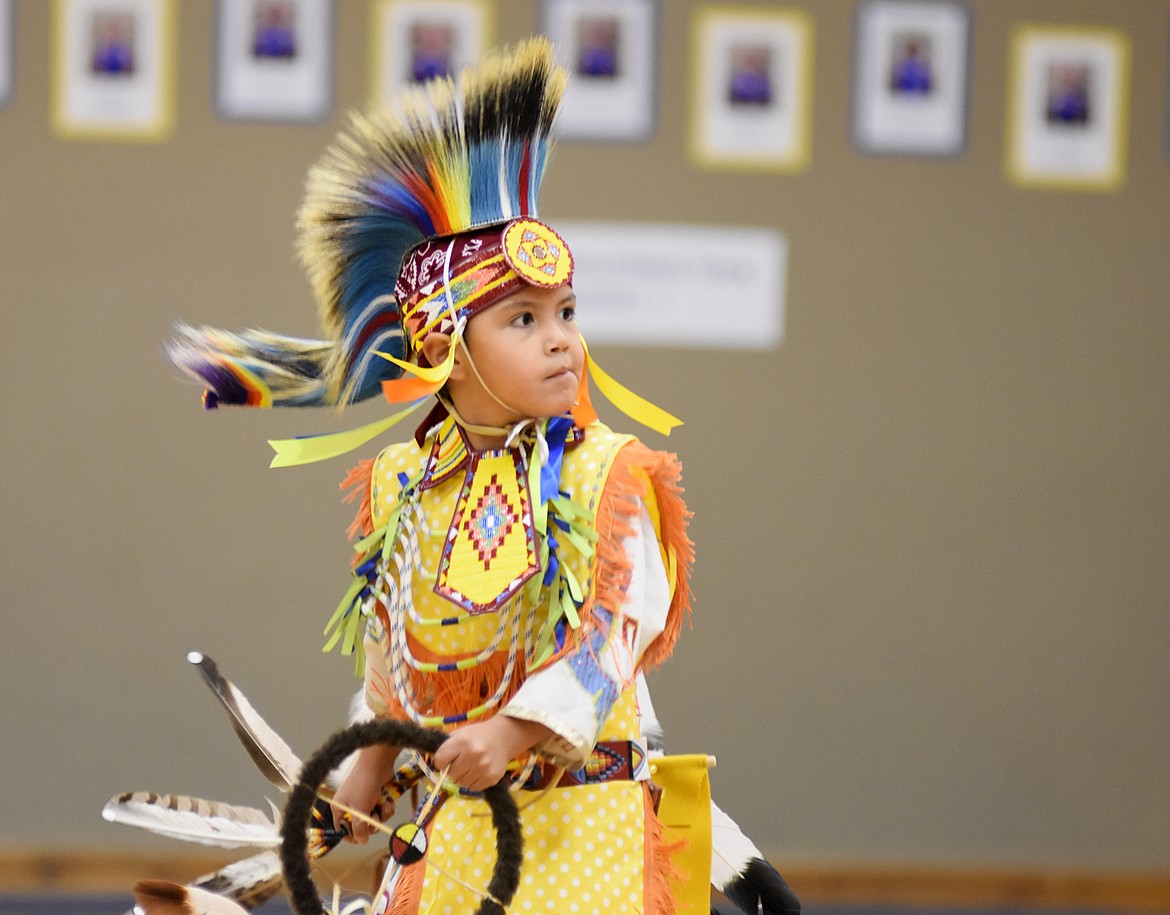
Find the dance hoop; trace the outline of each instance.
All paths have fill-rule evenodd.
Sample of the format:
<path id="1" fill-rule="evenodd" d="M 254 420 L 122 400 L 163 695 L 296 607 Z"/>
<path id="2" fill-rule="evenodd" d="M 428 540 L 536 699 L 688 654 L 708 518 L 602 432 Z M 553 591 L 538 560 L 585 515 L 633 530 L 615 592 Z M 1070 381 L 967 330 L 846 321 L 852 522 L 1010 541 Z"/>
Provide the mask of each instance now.
<path id="1" fill-rule="evenodd" d="M 324 910 L 321 897 L 311 875 L 308 842 L 308 828 L 319 790 L 330 772 L 354 751 L 377 744 L 386 744 L 433 754 L 447 738 L 448 734 L 401 721 L 377 720 L 352 725 L 332 735 L 304 764 L 298 782 L 290 793 L 283 814 L 280 855 L 285 879 L 292 904 L 297 915 L 321 915 Z M 522 857 L 522 839 L 519 813 L 506 778 L 481 794 L 490 809 L 496 836 L 497 860 L 483 899 L 474 915 L 502 915 L 518 889 Z"/>

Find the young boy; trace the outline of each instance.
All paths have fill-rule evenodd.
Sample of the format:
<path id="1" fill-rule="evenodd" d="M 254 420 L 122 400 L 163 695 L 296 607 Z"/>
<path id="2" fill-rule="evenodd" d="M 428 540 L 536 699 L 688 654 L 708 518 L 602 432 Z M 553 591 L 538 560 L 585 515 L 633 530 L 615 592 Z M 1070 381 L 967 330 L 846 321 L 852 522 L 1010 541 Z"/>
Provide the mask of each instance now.
<path id="1" fill-rule="evenodd" d="M 171 356 L 208 386 L 207 402 L 292 405 L 353 402 L 382 390 L 392 402 L 438 399 L 411 442 L 391 446 L 350 474 L 361 534 L 353 584 L 327 631 L 362 662 L 367 702 L 377 712 L 451 733 L 428 765 L 458 786 L 426 819 L 429 842 L 424 859 L 399 871 L 391 912 L 473 910 L 493 867 L 492 825 L 475 793 L 510 775 L 519 789 L 525 853 L 513 912 L 673 912 L 670 854 L 657 818 L 639 720 L 635 677 L 668 657 L 688 609 L 691 553 L 675 458 L 605 428 L 591 411 L 586 380 L 590 368 L 628 413 L 662 430 L 677 422 L 598 373 L 577 331 L 572 254 L 559 234 L 536 219 L 536 196 L 565 79 L 546 41 L 537 38 L 463 76 L 460 86 L 440 81 L 403 99 L 397 113 L 358 118 L 312 173 L 302 218 L 302 250 L 332 341 L 185 329 Z M 348 823 L 353 842 L 366 842 L 372 829 L 343 808 L 390 816 L 380 791 L 392 773 L 397 747 L 366 748 L 335 795 L 335 816 Z M 276 444 L 282 465 L 345 452 L 390 425 L 395 417 L 354 433 Z"/>
<path id="2" fill-rule="evenodd" d="M 496 301 L 491 294 L 460 309 L 468 323 L 459 334 L 448 320 L 412 333 L 411 348 L 425 365 L 452 364 L 439 407 L 419 442 L 388 447 L 375 461 L 359 491 L 370 512 L 361 522 L 368 555 L 380 554 L 392 537 L 392 558 L 370 586 L 374 605 L 365 639 L 366 698 L 375 712 L 452 730 L 431 763 L 463 788 L 478 791 L 493 785 L 534 751 L 542 769 L 533 784 L 556 789 L 521 800 L 527 850 L 517 902 L 566 911 L 566 897 L 585 898 L 583 911 L 667 911 L 666 865 L 649 796 L 633 679 L 642 662 L 668 653 L 685 606 L 685 584 L 668 575 L 662 552 L 688 557 L 674 461 L 594 422 L 582 428 L 569 417 L 581 394 L 586 358 L 575 320 L 575 299 L 567 276 L 557 287 L 528 284 Z M 485 869 L 484 855 L 467 851 L 492 848 L 489 824 L 476 800 L 454 796 L 437 813 L 425 864 L 404 870 L 395 898 L 436 900 L 462 894 Z M 335 796 L 335 815 L 344 816 L 342 805 L 384 817 L 392 812 L 379 802 L 381 788 L 393 773 L 395 747 L 366 748 Z M 491 260 L 499 249 L 498 239 L 531 232 L 569 252 L 548 227 L 526 219 L 454 238 L 452 275 L 478 269 L 457 258 L 462 249 Z M 402 289 L 404 321 L 425 310 L 425 294 Z M 452 242 L 441 239 L 406 259 L 409 266 Z M 371 827 L 358 819 L 350 823 L 354 841 L 365 842 Z M 543 535 L 532 516 L 542 498 L 549 513 Z M 661 539 L 650 509 L 661 524 L 665 512 L 673 526 Z M 516 257 L 504 244 L 504 263 Z M 574 580 L 580 603 L 569 593 Z"/>

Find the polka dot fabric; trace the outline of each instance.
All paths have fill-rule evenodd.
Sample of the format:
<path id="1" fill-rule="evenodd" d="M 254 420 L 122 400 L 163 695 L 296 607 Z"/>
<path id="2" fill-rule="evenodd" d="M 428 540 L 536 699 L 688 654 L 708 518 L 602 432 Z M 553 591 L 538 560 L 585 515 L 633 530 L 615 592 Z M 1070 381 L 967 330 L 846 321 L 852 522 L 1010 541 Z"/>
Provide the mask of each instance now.
<path id="1" fill-rule="evenodd" d="M 629 781 L 556 789 L 543 796 L 519 794 L 525 851 L 519 889 L 507 911 L 512 915 L 527 913 L 578 914 L 644 912 L 644 787 Z M 421 867 L 427 867 L 418 910 L 421 915 L 461 915 L 474 909 L 480 901 L 471 888 L 484 889 L 495 861 L 494 836 L 484 803 L 473 799 L 452 798 L 436 816 L 430 851 Z"/>
<path id="2" fill-rule="evenodd" d="M 647 810 L 647 786 L 642 782 L 618 781 L 533 792 L 519 792 L 524 850 L 519 889 L 508 909 L 508 915 L 622 913 L 657 915 L 672 904 L 660 887 L 648 901 L 645 887 L 661 881 L 662 849 L 658 824 Z M 495 836 L 485 804 L 475 798 L 451 797 L 438 812 L 429 829 L 429 847 L 423 860 L 411 866 L 393 911 L 459 915 L 477 909 L 495 863 Z M 436 565 L 454 508 L 461 478 L 458 473 L 419 493 L 421 511 L 431 529 L 419 532 L 420 567 L 413 570 L 412 591 L 415 610 L 425 618 L 449 618 L 453 605 L 433 592 Z M 560 482 L 574 502 L 596 513 L 616 455 L 633 438 L 616 435 L 599 426 L 573 449 Z M 492 642 L 499 620 L 499 613 L 485 613 L 449 627 L 407 625 L 411 637 L 437 658 L 465 658 Z M 390 447 L 378 457 L 371 475 L 371 514 L 375 528 L 386 524 L 398 501 L 401 475 L 416 477 L 426 456 L 410 444 Z M 601 727 L 598 740 L 636 739 L 640 726 L 635 689 L 626 686 Z M 567 550 L 565 561 L 582 564 L 577 575 L 586 588 L 592 587 L 592 569 Z M 648 872 L 646 861 L 660 862 Z"/>

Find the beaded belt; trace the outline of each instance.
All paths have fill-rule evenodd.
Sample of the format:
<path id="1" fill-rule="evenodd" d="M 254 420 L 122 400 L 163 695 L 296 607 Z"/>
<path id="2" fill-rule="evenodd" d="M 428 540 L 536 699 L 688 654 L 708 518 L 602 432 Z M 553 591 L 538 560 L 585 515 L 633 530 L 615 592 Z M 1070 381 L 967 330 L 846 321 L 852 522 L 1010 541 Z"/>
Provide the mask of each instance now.
<path id="1" fill-rule="evenodd" d="M 585 765 L 576 770 L 563 770 L 547 762 L 539 763 L 521 787 L 526 790 L 542 790 L 551 786 L 559 788 L 615 781 L 638 781 L 647 779 L 649 775 L 646 764 L 646 750 L 637 740 L 601 741 L 595 745 Z M 555 784 L 551 780 L 559 774 Z"/>

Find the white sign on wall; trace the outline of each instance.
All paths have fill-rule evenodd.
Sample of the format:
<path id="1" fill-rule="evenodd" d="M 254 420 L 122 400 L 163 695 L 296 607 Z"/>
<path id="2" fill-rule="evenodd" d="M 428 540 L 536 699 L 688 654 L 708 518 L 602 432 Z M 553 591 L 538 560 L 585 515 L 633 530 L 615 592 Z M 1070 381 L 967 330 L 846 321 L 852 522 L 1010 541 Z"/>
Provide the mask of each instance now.
<path id="1" fill-rule="evenodd" d="M 774 229 L 593 222 L 557 222 L 554 226 L 570 245 L 575 261 L 574 287 L 580 307 L 578 320 L 583 334 L 590 343 L 740 348 L 766 348 L 778 345 L 783 336 L 787 250 L 786 237 Z"/>

